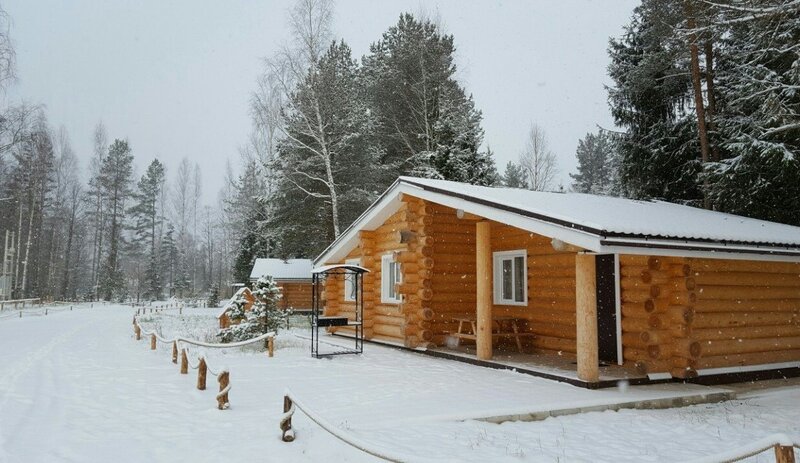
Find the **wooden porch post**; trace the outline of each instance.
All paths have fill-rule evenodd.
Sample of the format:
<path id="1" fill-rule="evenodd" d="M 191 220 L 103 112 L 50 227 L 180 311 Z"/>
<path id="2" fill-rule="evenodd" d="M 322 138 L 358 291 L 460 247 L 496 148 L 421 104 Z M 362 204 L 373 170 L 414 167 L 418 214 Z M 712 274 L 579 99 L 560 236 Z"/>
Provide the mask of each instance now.
<path id="1" fill-rule="evenodd" d="M 492 312 L 493 299 L 492 294 L 492 284 L 493 274 L 492 270 L 491 237 L 490 221 L 478 221 L 476 225 L 476 277 L 477 323 L 476 342 L 477 358 L 481 360 L 488 360 L 492 358 L 492 325 L 493 321 Z"/>
<path id="2" fill-rule="evenodd" d="M 577 339 L 577 371 L 579 379 L 590 382 L 595 382 L 599 381 L 598 331 L 597 323 L 596 268 L 595 255 L 591 254 L 577 253 L 576 258 L 576 317 Z"/>

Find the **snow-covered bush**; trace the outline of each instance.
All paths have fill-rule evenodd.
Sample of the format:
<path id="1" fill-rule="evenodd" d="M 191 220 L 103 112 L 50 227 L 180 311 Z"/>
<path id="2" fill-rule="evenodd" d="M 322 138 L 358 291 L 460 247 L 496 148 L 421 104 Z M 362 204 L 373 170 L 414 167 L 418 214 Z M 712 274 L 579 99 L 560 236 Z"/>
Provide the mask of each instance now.
<path id="1" fill-rule="evenodd" d="M 279 310 L 278 303 L 282 296 L 281 290 L 270 276 L 262 276 L 255 284 L 252 292 L 255 297 L 255 301 L 250 311 L 243 310 L 247 301 L 241 296 L 234 300 L 232 308 L 228 312 L 232 325 L 219 331 L 217 335 L 222 342 L 232 342 L 250 339 L 271 331 L 276 333 L 281 326 L 285 326 L 287 318 L 291 315 L 291 310 Z"/>
<path id="2" fill-rule="evenodd" d="M 207 299 L 207 307 L 211 308 L 218 307 L 219 303 L 219 289 L 216 285 L 212 285 L 209 295 Z"/>

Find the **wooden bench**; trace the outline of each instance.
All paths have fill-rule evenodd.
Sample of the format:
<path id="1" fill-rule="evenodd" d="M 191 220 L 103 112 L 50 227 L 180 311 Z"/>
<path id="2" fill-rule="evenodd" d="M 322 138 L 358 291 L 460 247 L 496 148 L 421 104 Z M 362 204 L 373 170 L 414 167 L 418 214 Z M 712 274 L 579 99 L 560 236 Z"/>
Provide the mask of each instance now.
<path id="1" fill-rule="evenodd" d="M 493 317 L 493 321 L 496 326 L 496 331 L 492 331 L 492 339 L 504 337 L 514 338 L 520 354 L 524 352 L 521 340 L 522 337 L 529 337 L 534 335 L 531 333 L 524 333 L 520 332 L 518 322 L 519 318 L 503 316 Z M 477 325 L 477 317 L 464 316 L 462 317 L 453 317 L 453 320 L 458 322 L 458 328 L 456 333 L 450 335 L 456 338 L 476 341 Z M 465 331 L 465 328 L 470 328 L 472 333 Z"/>

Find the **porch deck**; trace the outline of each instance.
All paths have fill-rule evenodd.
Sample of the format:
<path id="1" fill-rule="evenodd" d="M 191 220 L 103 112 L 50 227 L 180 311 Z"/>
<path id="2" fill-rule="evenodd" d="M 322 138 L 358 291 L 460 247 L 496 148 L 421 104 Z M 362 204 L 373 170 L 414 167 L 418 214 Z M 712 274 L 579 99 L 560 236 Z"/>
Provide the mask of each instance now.
<path id="1" fill-rule="evenodd" d="M 576 355 L 567 353 L 555 354 L 550 352 L 528 351 L 521 353 L 511 348 L 495 349 L 492 360 L 479 360 L 476 355 L 476 349 L 474 345 L 461 345 L 457 347 L 439 347 L 425 350 L 424 353 L 435 356 L 492 368 L 513 370 L 523 373 L 569 383 L 578 386 L 594 388 L 617 387 L 620 381 L 626 381 L 631 385 L 651 384 L 670 381 L 652 380 L 645 374 L 640 373 L 629 367 L 601 362 L 599 368 L 601 380 L 597 383 L 588 383 L 578 379 Z"/>

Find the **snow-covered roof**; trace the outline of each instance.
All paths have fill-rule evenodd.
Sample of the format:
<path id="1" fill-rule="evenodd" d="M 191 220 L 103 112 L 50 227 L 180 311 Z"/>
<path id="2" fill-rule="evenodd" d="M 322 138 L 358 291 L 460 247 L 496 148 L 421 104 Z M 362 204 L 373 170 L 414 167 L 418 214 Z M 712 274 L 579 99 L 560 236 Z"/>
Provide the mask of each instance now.
<path id="1" fill-rule="evenodd" d="M 255 262 L 249 278 L 254 280 L 266 275 L 271 276 L 276 280 L 311 280 L 312 259 L 290 259 L 286 260 L 274 258 L 258 258 Z"/>
<path id="2" fill-rule="evenodd" d="M 656 255 L 672 255 L 763 260 L 800 260 L 800 227 L 786 225 L 660 201 L 644 201 L 588 194 L 539 192 L 521 189 L 477 186 L 456 182 L 408 177 L 400 177 L 368 210 L 315 260 L 317 264 L 340 261 L 358 244 L 358 230 L 374 230 L 400 208 L 402 194 L 416 197 L 559 240 L 593 252 Z"/>
<path id="3" fill-rule="evenodd" d="M 240 296 L 250 292 L 250 289 L 246 287 L 241 287 L 229 300 L 221 309 L 217 314 L 216 319 L 222 317 L 232 306 L 235 300 Z"/>

